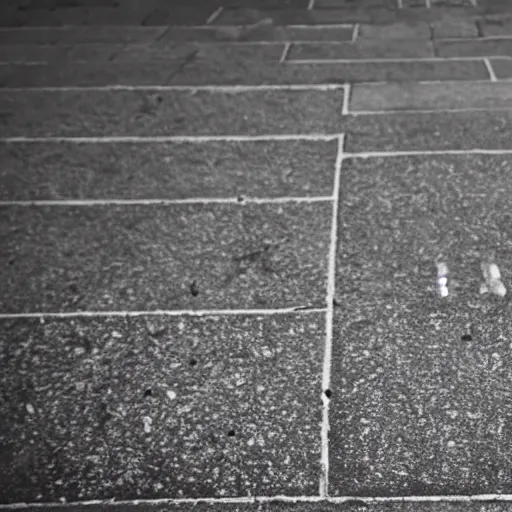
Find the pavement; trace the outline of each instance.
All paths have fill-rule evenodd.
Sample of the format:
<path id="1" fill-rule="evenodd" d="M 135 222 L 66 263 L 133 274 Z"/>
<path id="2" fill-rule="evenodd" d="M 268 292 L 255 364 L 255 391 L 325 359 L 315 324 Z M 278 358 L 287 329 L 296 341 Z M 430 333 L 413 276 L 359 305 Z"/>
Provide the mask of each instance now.
<path id="1" fill-rule="evenodd" d="M 0 6 L 0 510 L 94 512 L 134 511 L 204 512 L 504 512 L 512 509 L 512 319 L 512 4 L 500 0 L 9 0 Z"/>

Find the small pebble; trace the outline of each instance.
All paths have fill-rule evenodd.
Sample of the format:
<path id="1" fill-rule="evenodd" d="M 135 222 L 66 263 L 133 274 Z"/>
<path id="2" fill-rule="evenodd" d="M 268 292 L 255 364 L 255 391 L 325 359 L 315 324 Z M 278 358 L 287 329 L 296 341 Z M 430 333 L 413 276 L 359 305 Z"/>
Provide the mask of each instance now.
<path id="1" fill-rule="evenodd" d="M 31 405 L 33 404 L 27 403 L 26 405 L 26 409 L 29 414 L 34 414 L 35 412 L 35 410 L 33 406 Z"/>

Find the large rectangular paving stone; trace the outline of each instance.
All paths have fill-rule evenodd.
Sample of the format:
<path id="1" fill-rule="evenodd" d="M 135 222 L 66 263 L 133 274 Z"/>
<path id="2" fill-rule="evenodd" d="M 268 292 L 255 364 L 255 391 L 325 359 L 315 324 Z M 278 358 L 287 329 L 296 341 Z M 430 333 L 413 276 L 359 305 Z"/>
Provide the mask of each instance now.
<path id="1" fill-rule="evenodd" d="M 467 495 L 510 492 L 510 470 L 511 442 L 509 428 L 512 412 L 510 339 L 512 335 L 509 319 L 512 312 L 509 299 L 480 293 L 481 261 L 493 256 L 500 268 L 503 281 L 509 287 L 512 279 L 510 236 L 512 199 L 511 156 L 431 156 L 345 160 L 343 165 L 336 289 L 338 307 L 335 311 L 332 380 L 330 463 L 331 495 Z M 435 291 L 436 265 L 438 260 L 447 262 L 450 295 L 440 298 Z"/>
<path id="2" fill-rule="evenodd" d="M 234 204 L 173 205 L 17 206 L 1 207 L 2 258 L 0 310 L 4 313 L 91 310 L 216 309 L 231 308 L 277 308 L 309 305 L 324 307 L 331 210 L 331 203 L 327 202 L 254 205 Z"/>
<path id="3" fill-rule="evenodd" d="M 114 26 L 105 27 L 103 26 L 75 26 L 71 27 L 26 27 L 22 29 L 0 29 L 0 44 L 14 45 L 65 44 L 90 43 L 123 43 L 127 44 L 142 43 L 148 43 L 155 40 L 166 31 L 166 27 Z"/>
<path id="4" fill-rule="evenodd" d="M 293 43 L 287 56 L 289 60 L 304 60 L 313 59 L 317 60 L 336 59 L 389 59 L 412 58 L 428 58 L 434 56 L 431 42 L 427 41 L 409 41 L 405 45 L 403 41 L 393 40 L 389 40 L 384 42 L 379 40 L 358 40 L 354 43 L 342 42 L 338 43 L 327 42 Z"/>
<path id="5" fill-rule="evenodd" d="M 511 493 L 510 447 L 510 423 L 512 415 L 510 356 L 510 301 L 500 306 L 488 306 L 477 312 L 462 304 L 461 308 L 409 307 L 405 304 L 355 307 L 349 312 L 336 314 L 334 325 L 334 345 L 331 414 L 330 473 L 331 495 L 387 496 L 420 495 L 463 495 Z"/>
<path id="6" fill-rule="evenodd" d="M 375 22 L 384 23 L 392 23 L 396 18 L 395 11 L 385 8 L 351 8 L 329 9 L 314 9 L 310 10 L 285 8 L 281 9 L 266 10 L 262 9 L 226 8 L 221 13 L 215 20 L 213 24 L 222 25 L 245 25 L 259 22 L 266 19 L 270 20 L 277 25 L 322 25 L 352 23 L 371 23 Z"/>
<path id="7" fill-rule="evenodd" d="M 0 18 L 0 26 L 58 27 L 58 26 L 75 25 L 139 25 L 149 13 L 145 10 L 138 9 L 134 10 L 120 9 L 116 7 L 108 6 L 82 7 L 84 6 L 71 6 L 52 9 L 38 8 L 28 9 L 22 11 L 18 10 L 7 16 Z"/>
<path id="8" fill-rule="evenodd" d="M 400 113 L 350 116 L 343 117 L 342 129 L 345 133 L 345 150 L 349 152 L 430 150 L 491 149 L 512 149 L 512 111 L 469 111 L 465 112 Z"/>
<path id="9" fill-rule="evenodd" d="M 471 57 L 480 56 L 484 57 L 501 56 L 512 56 L 512 39 L 488 39 L 484 40 L 474 39 L 462 41 L 453 40 L 435 41 L 434 44 L 436 55 L 440 57 Z"/>
<path id="10" fill-rule="evenodd" d="M 262 141 L 241 141 L 154 143 L 52 143 L 14 143 L 0 144 L 0 181 L 5 184 L 0 191 L 0 200 L 117 199 L 174 199 L 251 196 L 257 197 L 306 196 L 330 196 L 332 192 L 333 176 L 337 151 L 337 141 Z"/>
<path id="11" fill-rule="evenodd" d="M 163 7 L 154 10 L 142 21 L 142 25 L 146 26 L 197 25 L 203 25 L 207 23 L 211 15 L 213 15 L 219 6 L 210 5 L 207 3 L 200 5 L 181 6 L 178 8 L 169 7 L 173 4 L 168 4 Z"/>
<path id="12" fill-rule="evenodd" d="M 371 84 L 355 86 L 352 92 L 349 108 L 352 112 L 363 111 L 407 111 L 457 109 L 496 109 L 512 107 L 512 83 L 482 82 L 446 82 L 444 83 Z"/>
<path id="13" fill-rule="evenodd" d="M 118 90 L 111 91 L 91 90 L 12 90 L 0 92 L 0 137 L 32 137 L 129 136 L 228 135 L 339 133 L 343 95 L 341 90 L 326 91 L 278 90 L 226 91 L 176 90 L 172 91 Z"/>
<path id="14" fill-rule="evenodd" d="M 114 44 L 78 43 L 75 45 L 62 45 L 58 44 L 44 45 L 31 44 L 27 45 L 18 44 L 12 45 L 0 45 L 0 62 L 22 63 L 37 62 L 46 63 L 59 63 L 73 61 L 98 61 L 105 62 L 109 61 L 124 48 L 124 43 Z"/>
<path id="15" fill-rule="evenodd" d="M 395 40 L 431 40 L 431 29 L 428 23 L 415 22 L 417 23 L 397 23 L 389 25 L 361 25 L 359 29 L 359 38 L 362 39 Z"/>
<path id="16" fill-rule="evenodd" d="M 490 59 L 490 64 L 493 71 L 495 75 L 498 79 L 508 79 L 512 78 L 512 59 Z"/>
<path id="17" fill-rule="evenodd" d="M 213 43 L 232 42 L 241 42 L 306 41 L 320 41 L 324 40 L 337 41 L 351 41 L 354 28 L 350 26 L 317 27 L 311 26 L 283 26 L 275 25 L 268 20 L 262 20 L 262 22 L 250 25 L 234 26 L 219 26 L 211 25 L 200 27 L 170 27 L 159 39 L 159 44 L 164 44 L 170 41 L 184 41 Z"/>
<path id="18" fill-rule="evenodd" d="M 478 8 L 457 6 L 441 6 L 434 9 L 426 8 L 424 1 L 421 8 L 407 9 L 400 9 L 385 7 L 320 8 L 311 10 L 286 8 L 280 9 L 259 9 L 225 8 L 215 20 L 213 24 L 222 25 L 245 25 L 259 22 L 266 19 L 272 20 L 276 25 L 313 25 L 353 23 L 360 23 L 382 25 L 397 23 L 436 22 L 448 19 L 468 19 L 480 13 Z"/>
<path id="19" fill-rule="evenodd" d="M 284 51 L 285 45 L 279 42 L 266 44 L 247 44 L 239 45 L 235 43 L 228 43 L 213 45 L 205 43 L 162 41 L 157 44 L 147 45 L 128 45 L 115 55 L 113 61 L 127 62 L 133 65 L 143 61 L 159 61 L 164 62 L 169 59 L 185 58 L 188 62 L 192 63 L 198 60 L 207 60 L 213 63 L 222 62 L 234 63 L 239 62 L 245 63 L 249 67 L 265 61 L 279 61 Z"/>
<path id="20" fill-rule="evenodd" d="M 226 85 L 305 84 L 335 84 L 365 82 L 403 82 L 451 80 L 476 80 L 489 78 L 487 69 L 483 61 L 415 61 L 391 62 L 339 62 L 298 64 L 291 61 L 283 65 L 263 63 L 259 66 L 249 68 L 243 63 L 222 66 L 203 59 L 183 67 L 179 72 L 174 75 L 170 83 L 178 85 Z"/>
<path id="21" fill-rule="evenodd" d="M 0 464 L 1 480 L 0 501 L 4 503 L 66 500 L 205 497 L 315 494 L 320 472 L 321 377 L 325 326 L 322 314 L 184 318 L 163 317 L 48 319 L 42 324 L 37 320 L 0 320 L 3 398 L 0 404 L 1 416 L 10 419 L 0 426 L 3 455 Z"/>
<path id="22" fill-rule="evenodd" d="M 65 63 L 22 65 L 23 64 L 12 65 L 9 79 L 5 80 L 4 86 L 11 87 L 67 87 L 71 86 L 84 87 L 112 86 L 121 85 L 140 86 L 167 85 L 186 63 L 186 59 L 168 59 L 164 62 L 158 61 L 142 61 L 135 64 L 126 62 L 104 62 L 98 61 L 89 63 L 72 61 Z"/>

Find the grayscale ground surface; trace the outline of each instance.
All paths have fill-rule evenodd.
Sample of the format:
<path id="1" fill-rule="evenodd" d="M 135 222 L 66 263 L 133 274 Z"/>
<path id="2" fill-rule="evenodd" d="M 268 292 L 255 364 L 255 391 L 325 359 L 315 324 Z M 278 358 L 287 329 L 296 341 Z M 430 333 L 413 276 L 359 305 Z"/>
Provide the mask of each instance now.
<path id="1" fill-rule="evenodd" d="M 512 4 L 504 0 L 8 0 L 0 8 L 0 510 L 95 512 L 133 511 L 206 512 L 506 512 L 512 507 Z"/>

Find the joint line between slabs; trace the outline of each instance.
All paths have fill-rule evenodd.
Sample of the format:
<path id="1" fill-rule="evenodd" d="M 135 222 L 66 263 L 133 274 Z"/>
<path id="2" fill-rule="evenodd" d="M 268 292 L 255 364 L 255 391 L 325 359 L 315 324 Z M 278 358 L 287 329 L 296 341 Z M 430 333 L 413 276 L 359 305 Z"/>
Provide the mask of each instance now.
<path id="1" fill-rule="evenodd" d="M 35 508 L 69 508 L 75 506 L 109 506 L 120 507 L 134 505 L 173 505 L 206 503 L 211 504 L 256 504 L 264 502 L 269 503 L 324 503 L 341 504 L 357 500 L 368 504 L 389 503 L 471 503 L 494 502 L 503 503 L 512 501 L 512 494 L 483 494 L 481 495 L 460 495 L 408 496 L 381 497 L 353 496 L 328 497 L 314 496 L 288 496 L 284 495 L 266 496 L 220 498 L 169 498 L 125 500 L 95 500 L 68 502 L 64 504 L 60 502 L 38 503 L 23 503 L 0 504 L 0 510 L 11 510 L 16 509 L 21 510 Z"/>
<path id="2" fill-rule="evenodd" d="M 322 379 L 322 400 L 323 404 L 322 415 L 321 440 L 321 472 L 319 486 L 319 492 L 321 497 L 327 497 L 329 484 L 329 432 L 330 428 L 329 419 L 329 406 L 330 398 L 325 394 L 330 386 L 330 380 L 332 353 L 333 323 L 333 314 L 335 290 L 335 281 L 338 226 L 339 199 L 341 175 L 341 169 L 343 161 L 344 143 L 344 135 L 340 134 L 338 141 L 338 150 L 335 164 L 333 190 L 333 203 L 330 244 L 328 267 L 326 302 L 326 315 L 325 320 L 326 338 L 325 342 L 324 355 Z"/>
<path id="3" fill-rule="evenodd" d="M 191 143 L 228 142 L 280 141 L 328 141 L 337 140 L 338 136 L 334 134 L 319 134 L 311 133 L 309 134 L 282 134 L 250 135 L 222 135 L 172 136 L 124 136 L 70 137 L 48 136 L 50 137 L 26 137 L 22 136 L 14 137 L 0 137 L 0 143 L 11 144 L 24 143 L 95 143 Z"/>
<path id="4" fill-rule="evenodd" d="M 50 318 L 67 318 L 90 317 L 129 317 L 152 316 L 167 316 L 171 317 L 190 316 L 194 317 L 213 316 L 259 315 L 263 316 L 296 313 L 304 314 L 317 313 L 325 313 L 326 308 L 310 308 L 306 306 L 298 306 L 289 308 L 275 309 L 242 309 L 208 310 L 159 310 L 137 311 L 88 311 L 66 312 L 44 312 L 22 313 L 0 313 L 0 320 L 5 319 L 22 319 L 37 318 L 41 319 Z"/>
<path id="5" fill-rule="evenodd" d="M 489 73 L 489 77 L 492 82 L 496 82 L 497 80 L 497 78 L 493 69 L 491 61 L 487 58 L 484 58 L 484 62 L 488 72 Z"/>
<path id="6" fill-rule="evenodd" d="M 259 197 L 242 196 L 238 197 L 214 198 L 164 199 L 72 199 L 50 200 L 0 200 L 0 206 L 102 206 L 123 205 L 121 206 L 136 205 L 178 205 L 211 204 L 276 204 L 299 203 L 309 203 L 326 202 L 334 200 L 332 196 L 285 196 L 264 198 Z"/>
<path id="7" fill-rule="evenodd" d="M 284 63 L 286 60 L 290 51 L 292 43 L 290 42 L 286 42 L 284 46 L 283 52 L 281 56 L 279 61 L 280 63 Z"/>
<path id="8" fill-rule="evenodd" d="M 309 10 L 315 9 L 314 8 L 315 0 L 309 0 L 308 9 Z"/>
<path id="9" fill-rule="evenodd" d="M 219 17 L 223 10 L 223 8 L 224 7 L 220 6 L 210 15 L 206 22 L 206 25 L 210 25 L 211 24 Z"/>
<path id="10" fill-rule="evenodd" d="M 347 84 L 344 85 L 343 100 L 342 109 L 342 115 L 349 115 L 349 105 L 351 93 L 351 85 L 347 83 Z"/>
<path id="11" fill-rule="evenodd" d="M 360 25 L 359 23 L 358 23 L 354 25 L 352 37 L 351 42 L 354 43 L 357 39 L 359 35 Z"/>

